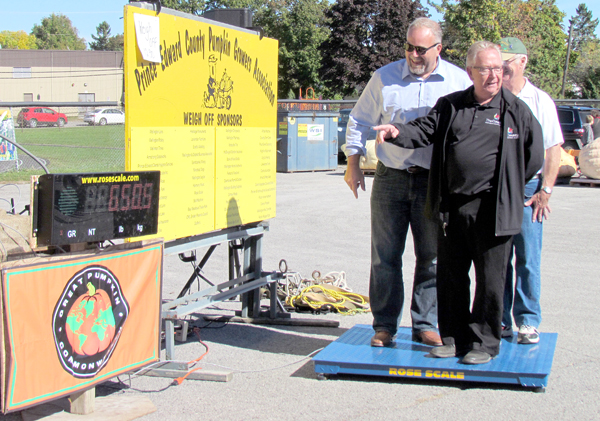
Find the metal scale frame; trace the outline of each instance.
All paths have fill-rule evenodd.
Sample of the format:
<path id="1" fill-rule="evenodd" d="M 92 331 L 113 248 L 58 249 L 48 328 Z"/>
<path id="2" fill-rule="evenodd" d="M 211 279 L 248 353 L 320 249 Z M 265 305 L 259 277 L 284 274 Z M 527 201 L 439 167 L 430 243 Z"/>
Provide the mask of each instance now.
<path id="1" fill-rule="evenodd" d="M 371 325 L 356 325 L 313 357 L 315 371 L 321 380 L 337 374 L 380 376 L 399 378 L 413 378 L 423 380 L 443 380 L 469 382 L 483 382 L 519 385 L 537 392 L 545 392 L 552 365 L 557 339 L 557 333 L 540 333 L 540 343 L 531 345 L 518 345 L 516 332 L 511 338 L 502 338 L 500 354 L 488 363 L 479 365 L 469 365 L 460 363 L 460 358 L 437 358 L 429 356 L 430 346 L 412 341 L 412 329 L 404 327 L 399 329 L 394 343 L 388 347 L 370 347 L 370 340 L 374 333 Z"/>

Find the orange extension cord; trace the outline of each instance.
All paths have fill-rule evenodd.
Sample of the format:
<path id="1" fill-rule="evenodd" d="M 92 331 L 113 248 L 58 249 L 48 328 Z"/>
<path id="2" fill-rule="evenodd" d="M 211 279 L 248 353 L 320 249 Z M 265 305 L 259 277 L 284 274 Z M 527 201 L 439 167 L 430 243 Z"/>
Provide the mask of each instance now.
<path id="1" fill-rule="evenodd" d="M 194 360 L 188 362 L 188 364 L 193 364 L 198 362 L 204 358 L 208 353 L 209 351 L 209 347 L 201 340 L 200 333 L 200 329 L 197 327 L 193 327 L 193 331 L 196 335 L 198 337 L 198 341 L 204 346 L 206 350 L 204 354 L 203 354 L 198 358 Z M 174 382 L 178 385 L 180 385 L 191 373 L 196 371 L 202 369 L 202 367 L 198 367 L 194 369 L 189 371 L 183 376 L 175 379 Z"/>

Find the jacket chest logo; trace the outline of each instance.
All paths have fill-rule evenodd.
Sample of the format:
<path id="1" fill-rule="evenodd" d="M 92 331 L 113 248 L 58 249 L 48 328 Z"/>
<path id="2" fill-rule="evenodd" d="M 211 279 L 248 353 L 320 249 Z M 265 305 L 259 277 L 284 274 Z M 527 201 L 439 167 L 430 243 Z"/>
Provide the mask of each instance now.
<path id="1" fill-rule="evenodd" d="M 496 112 L 493 119 L 487 118 L 486 117 L 485 124 L 495 125 L 496 126 L 500 126 L 500 115 L 497 113 Z"/>
<path id="2" fill-rule="evenodd" d="M 517 139 L 519 138 L 519 134 L 514 132 L 514 129 L 510 127 L 508 127 L 507 132 L 508 136 L 506 137 L 509 139 Z"/>

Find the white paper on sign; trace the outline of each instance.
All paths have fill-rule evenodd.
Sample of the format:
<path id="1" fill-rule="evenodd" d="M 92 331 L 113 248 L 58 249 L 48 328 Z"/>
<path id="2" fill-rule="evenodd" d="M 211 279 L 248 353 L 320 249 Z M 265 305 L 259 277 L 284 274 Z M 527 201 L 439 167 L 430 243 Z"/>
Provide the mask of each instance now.
<path id="1" fill-rule="evenodd" d="M 139 14 L 134 14 L 134 20 L 137 44 L 144 60 L 157 63 L 161 62 L 159 37 L 160 33 L 159 19 L 158 17 Z"/>

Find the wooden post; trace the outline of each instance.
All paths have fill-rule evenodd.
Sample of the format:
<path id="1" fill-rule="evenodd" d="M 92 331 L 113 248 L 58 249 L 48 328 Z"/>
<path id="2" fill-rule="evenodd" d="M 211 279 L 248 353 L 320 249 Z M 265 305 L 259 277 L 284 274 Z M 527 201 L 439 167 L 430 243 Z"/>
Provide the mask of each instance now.
<path id="1" fill-rule="evenodd" d="M 70 407 L 70 414 L 86 415 L 95 412 L 95 387 L 83 391 L 74 393 L 69 397 Z"/>

